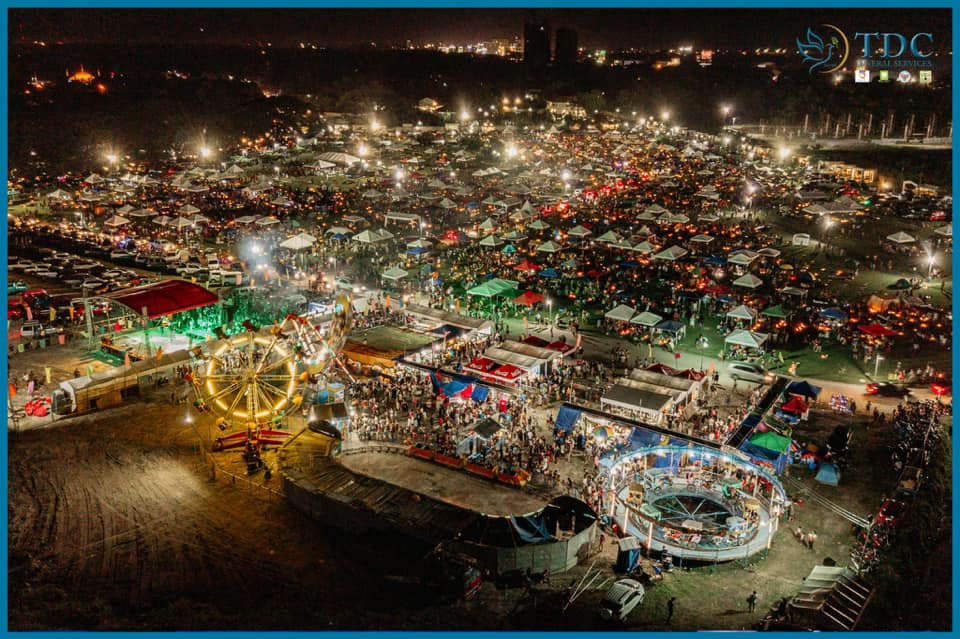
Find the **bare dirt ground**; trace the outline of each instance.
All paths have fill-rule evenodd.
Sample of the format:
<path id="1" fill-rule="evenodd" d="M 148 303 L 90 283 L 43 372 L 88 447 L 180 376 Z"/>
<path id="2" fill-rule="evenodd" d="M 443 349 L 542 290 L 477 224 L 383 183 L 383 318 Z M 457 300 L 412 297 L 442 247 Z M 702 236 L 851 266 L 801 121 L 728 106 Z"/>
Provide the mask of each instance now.
<path id="1" fill-rule="evenodd" d="M 588 568 L 582 566 L 533 588 L 505 590 L 487 583 L 473 601 L 448 604 L 420 582 L 426 550 L 379 537 L 360 537 L 307 519 L 280 499 L 233 483 L 222 473 L 214 480 L 196 451 L 215 432 L 206 418 L 195 414 L 195 424 L 185 423 L 186 404 L 170 404 L 166 387 L 155 395 L 122 407 L 9 435 L 9 616 L 11 629 L 173 630 L 178 629 L 613 629 L 596 612 L 602 589 L 591 589 L 561 614 L 565 588 Z M 649 591 L 646 601 L 621 627 L 637 629 L 734 629 L 750 627 L 778 597 L 792 595 L 811 568 L 828 556 L 844 565 L 852 538 L 849 524 L 809 502 L 796 510 L 795 522 L 785 522 L 768 557 L 744 563 L 676 570 Z M 893 483 L 884 464 L 886 431 L 854 429 L 855 459 L 836 490 L 813 483 L 811 471 L 793 469 L 793 476 L 860 514 L 868 514 Z M 786 529 L 797 525 L 816 529 L 821 539 L 815 552 L 803 548 Z M 617 550 L 609 539 L 596 563 L 610 580 Z M 812 437 L 826 437 L 836 419 L 815 416 Z M 761 597 L 757 613 L 746 613 L 745 597 L 756 587 Z M 676 616 L 666 627 L 666 600 L 677 596 Z M 224 465 L 236 469 L 236 453 L 222 453 Z"/>

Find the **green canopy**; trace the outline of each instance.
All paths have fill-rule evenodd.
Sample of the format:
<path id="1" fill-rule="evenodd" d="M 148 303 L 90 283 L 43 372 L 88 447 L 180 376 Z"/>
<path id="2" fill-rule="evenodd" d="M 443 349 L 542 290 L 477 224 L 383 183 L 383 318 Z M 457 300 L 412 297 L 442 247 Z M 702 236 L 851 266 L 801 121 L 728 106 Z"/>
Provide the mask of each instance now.
<path id="1" fill-rule="evenodd" d="M 772 306 L 762 311 L 761 315 L 770 317 L 779 318 L 786 318 L 785 312 L 778 306 Z"/>
<path id="2" fill-rule="evenodd" d="M 792 442 L 791 438 L 780 435 L 769 430 L 768 432 L 756 433 L 749 439 L 749 443 L 781 454 L 788 453 Z"/>

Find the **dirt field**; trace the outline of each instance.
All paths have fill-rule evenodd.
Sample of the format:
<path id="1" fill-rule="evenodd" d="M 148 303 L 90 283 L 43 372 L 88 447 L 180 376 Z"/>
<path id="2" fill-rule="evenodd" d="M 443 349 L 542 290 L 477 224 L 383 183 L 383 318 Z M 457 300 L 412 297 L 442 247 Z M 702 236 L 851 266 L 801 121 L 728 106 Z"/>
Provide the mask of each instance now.
<path id="1" fill-rule="evenodd" d="M 201 417 L 192 426 L 183 421 L 187 405 L 169 405 L 166 389 L 161 397 L 81 418 L 60 421 L 45 428 L 10 434 L 9 493 L 10 629 L 168 630 L 173 629 L 608 629 L 595 612 L 602 590 L 589 590 L 562 614 L 563 590 L 587 569 L 581 566 L 531 590 L 502 590 L 487 583 L 476 599 L 451 605 L 442 603 L 435 592 L 418 585 L 425 550 L 378 538 L 358 538 L 308 520 L 278 498 L 234 484 L 222 473 L 214 482 L 197 453 L 199 441 L 214 432 Z M 737 629 L 751 626 L 778 597 L 792 595 L 811 568 L 828 556 L 845 564 L 851 539 L 849 523 L 808 502 L 780 531 L 768 558 L 750 562 L 676 571 L 649 591 L 645 604 L 628 618 L 627 629 L 664 629 L 666 600 L 676 595 L 678 608 L 669 629 Z M 856 428 L 854 463 L 835 490 L 815 484 L 806 469 L 792 473 L 806 485 L 862 515 L 870 512 L 893 483 L 882 462 L 889 433 Z M 816 551 L 805 550 L 785 529 L 797 525 L 818 530 L 820 538 Z M 616 549 L 609 540 L 597 563 L 612 580 Z M 747 613 L 744 599 L 754 587 L 761 595 L 756 614 Z M 821 416 L 814 423 L 819 438 L 828 434 L 835 419 Z M 235 459 L 223 457 L 226 466 L 236 467 Z"/>

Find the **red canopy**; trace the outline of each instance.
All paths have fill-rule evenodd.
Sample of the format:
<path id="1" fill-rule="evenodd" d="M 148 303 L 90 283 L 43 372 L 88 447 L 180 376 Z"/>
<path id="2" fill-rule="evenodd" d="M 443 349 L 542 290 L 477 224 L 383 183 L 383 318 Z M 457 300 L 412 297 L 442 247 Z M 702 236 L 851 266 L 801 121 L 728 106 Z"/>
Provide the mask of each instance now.
<path id="1" fill-rule="evenodd" d="M 182 280 L 168 280 L 129 289 L 123 289 L 103 296 L 129 308 L 138 314 L 143 314 L 145 309 L 148 317 L 152 319 L 215 304 L 219 300 L 217 295 L 201 286 Z"/>
<path id="2" fill-rule="evenodd" d="M 887 337 L 896 335 L 896 332 L 881 325 L 876 323 L 872 324 L 859 326 L 859 329 L 863 332 L 876 337 Z"/>
<path id="3" fill-rule="evenodd" d="M 563 354 L 573 350 L 574 346 L 571 345 L 559 340 L 553 342 L 546 345 L 545 348 L 559 352 Z"/>
<path id="4" fill-rule="evenodd" d="M 694 369 L 686 369 L 677 373 L 677 377 L 683 377 L 695 381 L 699 381 L 703 379 L 706 375 L 706 373 L 693 370 Z"/>
<path id="5" fill-rule="evenodd" d="M 591 278 L 599 278 L 602 274 L 602 273 L 594 269 L 592 269 L 586 273 L 587 276 Z"/>
<path id="6" fill-rule="evenodd" d="M 545 347 L 549 344 L 547 341 L 541 338 L 534 335 L 530 335 L 522 340 L 522 344 L 523 343 L 539 347 Z"/>
<path id="7" fill-rule="evenodd" d="M 485 357 L 476 357 L 467 364 L 467 367 L 478 371 L 487 372 L 499 366 L 499 364 Z"/>
<path id="8" fill-rule="evenodd" d="M 489 375 L 510 381 L 512 381 L 523 375 L 525 371 L 513 365 L 506 364 L 494 370 L 489 372 Z"/>
<path id="9" fill-rule="evenodd" d="M 781 410 L 794 413 L 805 413 L 808 409 L 808 405 L 797 397 L 792 397 L 790 400 L 781 406 Z"/>
<path id="10" fill-rule="evenodd" d="M 664 364 L 658 364 L 660 363 L 649 366 L 646 370 L 663 374 L 671 376 L 675 375 L 679 372 L 678 369 L 673 368 Z"/>
<path id="11" fill-rule="evenodd" d="M 529 271 L 537 271 L 540 267 L 536 264 L 527 259 L 525 259 L 514 268 L 518 270 Z"/>
<path id="12" fill-rule="evenodd" d="M 704 289 L 707 294 L 715 295 L 724 294 L 730 292 L 730 288 L 724 285 L 714 284 Z"/>
<path id="13" fill-rule="evenodd" d="M 545 298 L 543 294 L 529 290 L 512 299 L 512 303 L 528 306 L 532 306 L 537 303 L 543 302 Z"/>

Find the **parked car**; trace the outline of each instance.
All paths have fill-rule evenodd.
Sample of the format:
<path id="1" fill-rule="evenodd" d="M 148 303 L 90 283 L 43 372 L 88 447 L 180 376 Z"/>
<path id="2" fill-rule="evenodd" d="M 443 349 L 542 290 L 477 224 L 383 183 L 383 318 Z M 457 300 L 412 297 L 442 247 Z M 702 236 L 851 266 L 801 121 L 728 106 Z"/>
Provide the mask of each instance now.
<path id="1" fill-rule="evenodd" d="M 623 621 L 637 606 L 643 602 L 645 592 L 641 583 L 633 579 L 625 578 L 616 581 L 612 587 L 608 590 L 600 604 L 600 614 L 603 619 Z"/>
<path id="2" fill-rule="evenodd" d="M 894 527 L 901 521 L 906 513 L 908 506 L 906 502 L 892 498 L 887 498 L 883 503 L 879 511 L 875 523 L 888 525 Z"/>
<path id="3" fill-rule="evenodd" d="M 736 362 L 728 364 L 728 370 L 732 379 L 736 381 L 742 380 L 755 383 L 768 384 L 773 382 L 775 377 L 771 372 L 767 371 L 760 366 L 753 364 L 741 362 Z"/>
<path id="4" fill-rule="evenodd" d="M 868 395 L 876 395 L 894 397 L 904 397 L 910 394 L 910 390 L 904 386 L 886 382 L 875 383 L 867 384 L 865 393 Z"/>
<path id="5" fill-rule="evenodd" d="M 62 332 L 61 328 L 44 325 L 40 322 L 35 320 L 31 320 L 24 323 L 21 328 L 21 337 L 30 338 L 39 337 L 43 337 L 57 334 Z"/>

